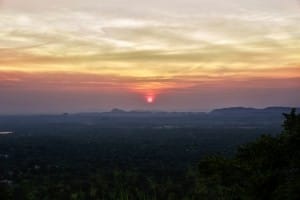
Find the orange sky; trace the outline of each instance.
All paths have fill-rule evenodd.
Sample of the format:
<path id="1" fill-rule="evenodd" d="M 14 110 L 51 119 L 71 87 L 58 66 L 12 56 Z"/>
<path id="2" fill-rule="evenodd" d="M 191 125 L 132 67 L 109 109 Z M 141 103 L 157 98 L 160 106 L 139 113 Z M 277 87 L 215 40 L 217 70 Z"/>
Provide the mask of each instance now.
<path id="1" fill-rule="evenodd" d="M 24 2 L 17 0 L 4 1 L 0 5 L 0 108 L 6 113 L 39 112 L 82 111 L 95 109 L 104 110 L 116 107 L 131 109 L 200 110 L 216 107 L 241 105 L 248 106 L 287 105 L 299 105 L 300 77 L 300 7 L 295 0 L 282 1 L 258 0 L 228 1 L 227 5 L 215 0 L 188 0 L 185 4 L 175 1 L 170 7 L 167 1 L 155 1 L 151 3 L 144 1 L 134 1 L 137 7 L 131 7 L 120 0 L 100 4 L 93 0 L 71 2 L 70 0 L 57 1 L 53 7 L 45 6 L 50 0 L 46 0 L 41 4 L 34 0 Z M 150 107 L 145 103 L 148 95 L 155 97 L 155 101 Z"/>

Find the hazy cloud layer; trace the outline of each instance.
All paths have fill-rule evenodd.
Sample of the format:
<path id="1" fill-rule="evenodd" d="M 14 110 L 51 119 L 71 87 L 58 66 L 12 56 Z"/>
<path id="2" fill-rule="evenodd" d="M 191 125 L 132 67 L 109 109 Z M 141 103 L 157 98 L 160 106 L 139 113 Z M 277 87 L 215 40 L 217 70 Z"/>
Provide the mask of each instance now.
<path id="1" fill-rule="evenodd" d="M 117 94 L 118 89 L 129 95 L 175 95 L 174 90 L 188 91 L 189 98 L 193 99 L 200 92 L 212 87 L 214 92 L 222 94 L 221 89 L 228 90 L 238 83 L 240 90 L 250 87 L 259 91 L 265 90 L 269 93 L 277 88 L 289 88 L 289 96 L 283 104 L 289 105 L 294 94 L 300 87 L 300 12 L 300 7 L 296 0 L 281 1 L 277 0 L 243 0 L 219 1 L 215 0 L 159 1 L 131 1 L 129 6 L 127 1 L 115 0 L 109 1 L 83 0 L 41 0 L 3 0 L 0 5 L 0 89 L 3 95 L 17 96 L 18 91 L 34 90 L 53 91 L 58 88 L 79 93 L 85 91 L 92 96 L 93 92 Z M 198 107 L 209 107 L 202 102 Z M 270 96 L 270 105 L 275 100 Z M 174 108 L 179 106 L 174 102 Z M 257 99 L 252 100 L 258 104 Z M 259 79 L 261 84 L 256 84 Z M 193 103 L 194 108 L 198 105 Z M 104 103 L 100 105 L 109 106 Z"/>

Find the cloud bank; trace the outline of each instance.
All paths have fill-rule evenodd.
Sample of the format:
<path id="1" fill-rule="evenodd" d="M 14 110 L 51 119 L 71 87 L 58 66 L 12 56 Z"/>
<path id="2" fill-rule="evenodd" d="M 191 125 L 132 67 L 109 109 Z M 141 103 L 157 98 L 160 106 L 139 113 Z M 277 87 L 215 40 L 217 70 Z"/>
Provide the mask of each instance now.
<path id="1" fill-rule="evenodd" d="M 152 1 L 132 1 L 132 8 L 122 1 L 68 1 L 50 1 L 53 6 L 47 7 L 49 1 L 33 1 L 3 0 L 0 16 L 0 85 L 1 95 L 15 97 L 22 91 L 47 91 L 52 94 L 56 90 L 90 94 L 99 93 L 113 96 L 121 90 L 129 96 L 153 94 L 158 95 L 175 95 L 174 91 L 184 91 L 188 93 L 189 101 L 182 101 L 182 106 L 175 103 L 167 108 L 184 107 L 185 103 L 192 102 L 190 107 L 210 107 L 204 103 L 196 103 L 195 97 L 204 90 L 222 94 L 217 97 L 228 96 L 221 91 L 228 91 L 238 86 L 238 90 L 273 91 L 287 89 L 291 91 L 283 104 L 289 105 L 293 103 L 294 93 L 300 86 L 300 29 L 298 25 L 300 17 L 297 1 L 247 1 L 239 1 L 233 0 L 224 2 L 210 1 L 174 1 Z M 131 104 L 143 107 L 136 98 Z M 253 97 L 254 105 L 263 105 Z M 104 102 L 96 107 L 108 107 Z M 241 104 L 244 98 L 233 102 Z M 269 100 L 272 105 L 274 100 L 270 96 Z M 210 94 L 212 99 L 217 95 Z"/>

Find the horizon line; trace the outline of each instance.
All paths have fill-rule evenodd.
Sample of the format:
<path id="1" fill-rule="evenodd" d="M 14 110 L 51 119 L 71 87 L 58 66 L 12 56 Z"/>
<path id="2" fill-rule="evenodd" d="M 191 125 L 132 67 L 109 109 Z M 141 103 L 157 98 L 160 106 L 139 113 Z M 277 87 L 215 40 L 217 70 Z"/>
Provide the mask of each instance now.
<path id="1" fill-rule="evenodd" d="M 261 110 L 273 108 L 281 108 L 290 109 L 294 108 L 296 109 L 300 109 L 300 105 L 298 106 L 266 106 L 262 107 L 254 106 L 233 106 L 217 107 L 210 109 L 202 109 L 204 108 L 196 109 L 180 109 L 176 110 L 168 109 L 165 110 L 161 109 L 125 109 L 117 107 L 116 107 L 109 109 L 101 109 L 93 111 L 80 111 L 70 112 L 66 111 L 58 112 L 33 112 L 31 113 L 27 112 L 23 112 L 17 113 L 19 112 L 5 113 L 0 113 L 0 116 L 24 116 L 53 115 L 68 115 L 89 114 L 94 114 L 109 113 L 113 113 L 115 109 L 116 111 L 117 109 L 120 113 L 123 112 L 127 113 L 134 112 L 142 112 L 157 113 L 161 112 L 168 113 L 209 113 L 215 110 L 228 109 L 233 109 L 237 108 L 244 109 L 254 109 Z"/>

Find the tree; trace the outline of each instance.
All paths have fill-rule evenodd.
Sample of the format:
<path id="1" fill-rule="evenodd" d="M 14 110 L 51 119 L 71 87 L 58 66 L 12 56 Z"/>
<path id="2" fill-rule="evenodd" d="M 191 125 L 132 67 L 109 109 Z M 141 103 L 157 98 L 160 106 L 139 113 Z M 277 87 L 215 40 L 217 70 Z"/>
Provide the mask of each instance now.
<path id="1" fill-rule="evenodd" d="M 241 146 L 234 158 L 226 158 L 218 156 L 210 157 L 200 161 L 198 166 L 197 177 L 195 188 L 195 192 L 200 199 L 254 199 L 258 200 L 271 199 L 276 199 L 281 200 L 288 199 L 292 200 L 300 199 L 300 114 L 296 114 L 296 110 L 293 108 L 289 114 L 283 113 L 285 119 L 283 123 L 283 130 L 281 134 L 275 137 L 268 135 L 263 135 L 254 142 Z"/>

